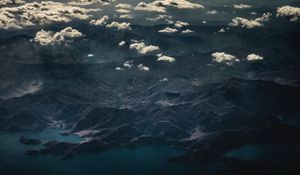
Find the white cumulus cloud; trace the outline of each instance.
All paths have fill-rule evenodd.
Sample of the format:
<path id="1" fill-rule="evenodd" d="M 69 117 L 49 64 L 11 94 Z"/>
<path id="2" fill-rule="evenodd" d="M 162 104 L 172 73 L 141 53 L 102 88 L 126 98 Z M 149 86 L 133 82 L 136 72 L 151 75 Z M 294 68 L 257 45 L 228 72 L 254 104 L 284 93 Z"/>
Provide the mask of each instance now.
<path id="1" fill-rule="evenodd" d="M 222 52 L 216 52 L 212 54 L 213 60 L 214 61 L 220 63 L 225 63 L 229 65 L 234 64 L 232 63 L 237 62 L 241 61 L 234 56 L 233 55 Z"/>
<path id="2" fill-rule="evenodd" d="M 120 46 L 123 46 L 127 43 L 125 41 L 121 41 L 117 44 Z"/>
<path id="3" fill-rule="evenodd" d="M 137 52 L 140 54 L 146 54 L 150 52 L 157 51 L 159 50 L 159 47 L 158 46 L 150 45 L 146 46 L 148 45 L 145 45 L 145 43 L 141 42 L 137 43 L 130 44 L 130 49 L 134 49 L 138 51 Z"/>
<path id="4" fill-rule="evenodd" d="M 36 33 L 35 39 L 33 40 L 41 45 L 52 45 L 61 43 L 66 41 L 66 40 L 70 41 L 74 38 L 82 37 L 83 35 L 82 33 L 77 30 L 70 27 L 68 27 L 58 32 L 46 31 L 42 30 Z"/>
<path id="5" fill-rule="evenodd" d="M 183 34 L 194 33 L 194 31 L 189 29 L 187 29 L 180 32 Z"/>
<path id="6" fill-rule="evenodd" d="M 171 7 L 181 9 L 191 9 L 204 8 L 204 6 L 198 3 L 193 3 L 189 1 L 185 0 L 157 0 L 150 3 L 140 2 L 135 8 L 135 10 L 148 11 L 152 12 L 156 12 L 165 13 L 167 7 Z"/>
<path id="7" fill-rule="evenodd" d="M 109 20 L 109 17 L 106 15 L 101 18 L 99 19 L 93 19 L 90 21 L 90 25 L 91 24 L 98 26 L 102 26 L 106 25 L 108 20 Z"/>
<path id="8" fill-rule="evenodd" d="M 169 56 L 161 55 L 163 56 L 159 56 L 157 60 L 158 61 L 170 62 L 174 62 L 177 60 L 174 58 Z"/>
<path id="9" fill-rule="evenodd" d="M 206 13 L 212 15 L 214 15 L 218 13 L 217 10 L 209 10 L 211 11 L 207 11 Z"/>
<path id="10" fill-rule="evenodd" d="M 269 13 L 264 13 L 263 16 L 258 18 L 249 20 L 241 17 L 237 17 L 233 19 L 231 23 L 229 23 L 230 26 L 235 27 L 241 27 L 246 28 L 250 29 L 248 28 L 262 27 L 264 23 L 265 22 L 269 21 L 272 14 L 268 12 Z"/>
<path id="11" fill-rule="evenodd" d="M 188 26 L 189 24 L 190 23 L 180 21 L 176 21 L 174 25 L 175 27 L 180 28 L 185 27 L 183 26 Z"/>
<path id="12" fill-rule="evenodd" d="M 27 3 L 23 0 L 1 0 L 0 2 L 0 6 L 4 6 L 14 4 L 23 4 Z"/>
<path id="13" fill-rule="evenodd" d="M 277 9 L 277 16 L 288 17 L 290 18 L 290 21 L 298 21 L 300 16 L 300 9 L 299 7 L 287 6 L 283 6 L 278 8 Z"/>
<path id="14" fill-rule="evenodd" d="M 111 23 L 106 25 L 107 28 L 116 28 L 118 30 L 131 30 L 132 28 L 130 27 L 130 23 L 124 22 L 118 22 L 114 21 Z"/>
<path id="15" fill-rule="evenodd" d="M 121 9 L 116 9 L 116 12 L 121 13 L 131 13 L 131 11 L 127 9 L 125 9 L 119 8 Z"/>
<path id="16" fill-rule="evenodd" d="M 115 6 L 116 8 L 127 9 L 131 9 L 132 7 L 132 5 L 130 4 L 124 3 L 120 3 Z"/>
<path id="17" fill-rule="evenodd" d="M 81 6 L 85 6 L 95 4 L 100 4 L 105 5 L 110 4 L 108 3 L 112 1 L 110 0 L 73 0 L 71 1 L 67 4 Z"/>
<path id="18" fill-rule="evenodd" d="M 172 16 L 160 14 L 156 16 L 151 18 L 145 18 L 150 21 L 154 21 L 154 22 L 159 20 L 163 20 L 167 21 L 173 18 L 172 17 Z"/>
<path id="19" fill-rule="evenodd" d="M 131 14 L 123 14 L 119 16 L 119 18 L 124 19 L 132 19 L 133 17 L 133 15 Z"/>
<path id="20" fill-rule="evenodd" d="M 20 29 L 24 27 L 38 25 L 45 25 L 55 23 L 64 23 L 71 22 L 73 19 L 86 20 L 91 18 L 90 12 L 98 11 L 99 9 L 84 8 L 63 3 L 48 1 L 43 1 L 39 3 L 37 2 L 27 3 L 23 5 L 19 6 L 15 6 L 7 7 L 0 8 L 0 29 L 6 29 L 15 28 Z"/>
<path id="21" fill-rule="evenodd" d="M 158 31 L 160 33 L 173 33 L 178 32 L 178 30 L 173 28 L 167 27 L 166 28 Z"/>
<path id="22" fill-rule="evenodd" d="M 130 69 L 133 65 L 133 61 L 131 60 L 127 61 L 126 60 L 123 64 L 124 67 Z"/>
<path id="23" fill-rule="evenodd" d="M 138 67 L 138 68 L 143 71 L 149 71 L 151 69 L 147 66 L 142 65 L 144 64 L 140 64 L 136 66 Z"/>
<path id="24" fill-rule="evenodd" d="M 124 69 L 120 67 L 116 67 L 115 69 L 119 71 L 124 70 Z"/>
<path id="25" fill-rule="evenodd" d="M 249 54 L 246 59 L 249 61 L 254 61 L 263 60 L 263 57 L 259 55 L 253 54 Z"/>
<path id="26" fill-rule="evenodd" d="M 253 7 L 251 5 L 240 3 L 242 4 L 235 4 L 232 6 L 236 9 L 245 9 Z"/>

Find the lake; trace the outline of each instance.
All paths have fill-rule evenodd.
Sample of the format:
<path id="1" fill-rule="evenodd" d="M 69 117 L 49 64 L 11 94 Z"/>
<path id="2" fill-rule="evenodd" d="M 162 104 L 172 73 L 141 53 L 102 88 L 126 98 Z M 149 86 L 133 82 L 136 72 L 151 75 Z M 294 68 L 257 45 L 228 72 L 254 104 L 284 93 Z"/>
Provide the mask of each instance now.
<path id="1" fill-rule="evenodd" d="M 49 155 L 33 157 L 24 155 L 24 152 L 29 149 L 41 148 L 42 146 L 36 146 L 24 145 L 19 142 L 20 137 L 23 136 L 30 138 L 38 138 L 44 143 L 52 140 L 74 142 L 78 142 L 82 139 L 75 135 L 61 136 L 59 129 L 47 129 L 40 132 L 0 132 L 0 152 L 1 156 L 0 165 L 0 174 L 7 174 L 12 175 L 16 174 L 37 175 L 51 175 L 70 174 L 74 175 L 87 174 L 91 175 L 95 174 L 114 175 L 142 175 L 162 174 L 167 175 L 198 174 L 210 174 L 217 171 L 222 170 L 223 166 L 221 163 L 198 164 L 192 163 L 172 163 L 166 160 L 169 157 L 179 155 L 183 153 L 183 151 L 166 145 L 150 145 L 139 147 L 134 149 L 122 148 L 113 149 L 98 153 L 77 155 L 73 158 L 69 160 L 60 161 L 60 156 L 54 155 Z"/>

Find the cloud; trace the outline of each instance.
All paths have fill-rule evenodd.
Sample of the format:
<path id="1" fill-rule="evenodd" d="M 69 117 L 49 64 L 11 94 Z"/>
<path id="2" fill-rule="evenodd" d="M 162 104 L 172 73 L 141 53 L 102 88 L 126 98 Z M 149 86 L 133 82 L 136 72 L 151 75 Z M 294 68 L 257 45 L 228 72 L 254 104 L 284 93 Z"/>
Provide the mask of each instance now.
<path id="1" fill-rule="evenodd" d="M 224 28 L 222 28 L 217 32 L 222 33 L 226 32 Z"/>
<path id="2" fill-rule="evenodd" d="M 235 4 L 232 6 L 236 9 L 245 9 L 250 8 L 253 6 L 246 4 L 241 4 L 243 3 L 239 4 Z"/>
<path id="3" fill-rule="evenodd" d="M 194 31 L 189 29 L 187 29 L 180 32 L 183 34 L 194 33 Z"/>
<path id="4" fill-rule="evenodd" d="M 269 13 L 264 13 L 262 17 L 251 20 L 245 19 L 246 18 L 237 17 L 233 19 L 232 18 L 232 22 L 228 24 L 233 27 L 241 27 L 246 28 L 250 29 L 248 28 L 262 27 L 264 22 L 265 22 L 269 21 L 272 14 L 268 12 Z"/>
<path id="5" fill-rule="evenodd" d="M 160 14 L 156 16 L 151 18 L 146 18 L 146 20 L 150 21 L 155 22 L 159 20 L 167 22 L 168 24 L 172 24 L 175 23 L 171 20 L 172 18 L 172 16 Z"/>
<path id="6" fill-rule="evenodd" d="M 299 7 L 285 6 L 281 6 L 283 7 L 278 7 L 277 10 L 277 16 L 287 17 L 290 18 L 290 21 L 298 21 L 300 16 L 300 9 Z"/>
<path id="7" fill-rule="evenodd" d="M 107 24 L 106 27 L 109 28 L 116 28 L 118 30 L 132 30 L 131 26 L 130 28 L 130 23 L 122 22 L 114 22 L 116 21 L 112 22 L 111 24 Z"/>
<path id="8" fill-rule="evenodd" d="M 159 56 L 157 60 L 158 61 L 172 62 L 175 62 L 177 60 L 174 58 L 169 56 L 161 55 L 163 56 Z"/>
<path id="9" fill-rule="evenodd" d="M 109 17 L 106 15 L 101 18 L 96 20 L 97 19 L 93 19 L 90 21 L 90 25 L 91 24 L 98 26 L 102 26 L 106 25 L 108 20 L 109 20 Z"/>
<path id="10" fill-rule="evenodd" d="M 23 4 L 27 3 L 23 0 L 1 0 L 0 2 L 0 6 L 5 6 L 15 4 Z"/>
<path id="11" fill-rule="evenodd" d="M 168 19 L 164 20 L 169 24 L 174 24 L 174 21 Z"/>
<path id="12" fill-rule="evenodd" d="M 157 0 L 147 4 L 148 3 L 143 2 L 139 3 L 135 8 L 135 10 L 145 11 L 156 12 L 165 13 L 167 7 L 171 7 L 181 9 L 191 9 L 204 8 L 204 6 L 198 3 L 193 3 L 186 0 Z"/>
<path id="13" fill-rule="evenodd" d="M 178 32 L 178 30 L 173 28 L 167 27 L 166 28 L 158 31 L 160 33 L 173 33 Z"/>
<path id="14" fill-rule="evenodd" d="M 138 51 L 137 52 L 140 54 L 146 54 L 150 52 L 157 51 L 159 50 L 159 47 L 157 46 L 152 45 L 146 46 L 145 43 L 141 42 L 140 43 L 136 43 L 130 44 L 130 49 L 134 49 Z"/>
<path id="15" fill-rule="evenodd" d="M 165 6 L 169 6 L 181 9 L 191 9 L 204 8 L 204 6 L 198 3 L 193 3 L 186 0 L 166 0 L 162 2 L 165 2 Z M 158 2 L 160 2 L 159 0 Z"/>
<path id="16" fill-rule="evenodd" d="M 161 53 L 156 54 L 157 57 L 160 57 L 164 55 Z"/>
<path id="17" fill-rule="evenodd" d="M 95 4 L 100 4 L 105 5 L 110 4 L 108 3 L 112 1 L 110 0 L 73 0 L 67 4 L 71 4 L 69 5 L 85 6 Z"/>
<path id="18" fill-rule="evenodd" d="M 133 61 L 132 60 L 128 60 L 123 63 L 123 67 L 119 67 L 121 66 L 115 68 L 116 70 L 121 71 L 126 69 L 130 69 L 135 66 Z M 140 65 L 136 65 L 137 68 L 142 71 L 149 71 L 150 69 L 150 68 L 142 64 L 138 64 Z"/>
<path id="19" fill-rule="evenodd" d="M 116 12 L 121 13 L 131 13 L 131 11 L 127 9 L 116 9 Z"/>
<path id="20" fill-rule="evenodd" d="M 131 60 L 129 61 L 125 61 L 123 64 L 123 65 L 125 68 L 129 68 L 130 69 L 133 65 L 133 61 Z"/>
<path id="21" fill-rule="evenodd" d="M 119 71 L 124 70 L 124 69 L 120 67 L 116 67 L 115 69 Z"/>
<path id="22" fill-rule="evenodd" d="M 0 29 L 8 29 L 13 28 L 20 29 L 24 27 L 38 25 L 45 25 L 53 23 L 65 23 L 70 22 L 74 19 L 86 20 L 91 18 L 90 13 L 100 9 L 93 9 L 83 8 L 63 3 L 48 1 L 44 1 L 39 3 L 38 2 L 28 3 L 20 6 L 6 7 L 0 8 Z"/>
<path id="23" fill-rule="evenodd" d="M 148 4 L 144 2 L 142 2 L 138 4 L 134 9 L 138 11 L 142 11 L 155 12 L 165 13 L 166 11 L 165 7 L 160 6 L 156 6 L 154 3 L 150 3 Z"/>
<path id="24" fill-rule="evenodd" d="M 249 61 L 252 61 L 263 60 L 263 57 L 259 55 L 253 54 L 249 54 L 251 55 L 248 55 L 246 59 Z"/>
<path id="25" fill-rule="evenodd" d="M 119 46 L 123 46 L 127 43 L 124 41 L 122 41 L 118 43 Z"/>
<path id="26" fill-rule="evenodd" d="M 176 21 L 174 25 L 175 27 L 180 28 L 185 27 L 183 26 L 188 26 L 189 24 L 190 23 L 180 21 Z"/>
<path id="27" fill-rule="evenodd" d="M 160 14 L 155 17 L 151 18 L 145 18 L 150 21 L 155 21 L 153 22 L 160 20 L 165 20 L 166 21 L 172 19 L 172 16 Z"/>
<path id="28" fill-rule="evenodd" d="M 235 62 L 237 62 L 241 61 L 234 56 L 223 52 L 216 52 L 212 54 L 213 60 L 214 61 L 220 63 L 226 63 L 227 65 L 231 65 Z M 246 61 L 258 61 L 263 60 L 263 57 L 259 55 L 255 54 L 250 54 L 246 57 Z"/>
<path id="29" fill-rule="evenodd" d="M 133 15 L 131 14 L 123 14 L 119 16 L 119 18 L 124 19 L 132 19 L 133 17 Z"/>
<path id="30" fill-rule="evenodd" d="M 208 11 L 205 13 L 212 15 L 214 15 L 218 13 L 216 10 L 210 10 L 212 11 Z"/>
<path id="31" fill-rule="evenodd" d="M 70 39 L 81 37 L 83 36 L 83 34 L 77 30 L 70 27 L 68 27 L 56 33 L 55 33 L 51 31 L 46 31 L 42 30 L 36 33 L 35 39 L 33 40 L 41 45 L 52 45 L 61 43 L 66 41 L 71 41 Z"/>
<path id="32" fill-rule="evenodd" d="M 143 71 L 149 71 L 150 70 L 149 67 L 142 65 L 144 64 L 140 64 L 136 66 L 138 67 L 138 68 Z"/>
<path id="33" fill-rule="evenodd" d="M 159 80 L 161 82 L 167 82 L 168 80 L 168 78 L 164 78 Z"/>
<path id="34" fill-rule="evenodd" d="M 231 65 L 235 62 L 237 62 L 241 61 L 234 56 L 229 54 L 227 54 L 223 52 L 216 52 L 212 54 L 213 60 L 214 61 L 220 63 L 226 63 L 227 65 Z"/>
<path id="35" fill-rule="evenodd" d="M 131 9 L 132 7 L 132 5 L 125 3 L 120 3 L 115 6 L 116 8 L 127 9 Z"/>

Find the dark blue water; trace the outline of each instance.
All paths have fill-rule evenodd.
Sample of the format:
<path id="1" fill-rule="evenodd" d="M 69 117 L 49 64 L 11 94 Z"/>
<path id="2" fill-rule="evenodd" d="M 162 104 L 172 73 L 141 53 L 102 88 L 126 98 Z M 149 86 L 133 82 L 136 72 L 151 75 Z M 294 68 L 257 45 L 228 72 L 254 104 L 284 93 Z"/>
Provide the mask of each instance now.
<path id="1" fill-rule="evenodd" d="M 49 155 L 33 157 L 24 155 L 24 151 L 28 149 L 40 148 L 43 146 L 31 146 L 20 144 L 19 140 L 21 136 L 25 136 L 29 138 L 39 138 L 44 142 L 52 140 L 75 142 L 79 142 L 80 138 L 73 135 L 65 136 L 61 136 L 59 129 L 48 129 L 39 133 L 27 132 L 0 132 L 0 152 L 1 156 L 0 163 L 0 174 L 7 174 L 11 175 L 15 174 L 38 175 L 52 175 L 69 174 L 76 175 L 87 174 L 91 175 L 95 174 L 112 175 L 154 175 L 152 174 L 177 175 L 209 174 L 223 169 L 223 165 L 220 163 L 200 164 L 186 163 L 172 163 L 166 160 L 169 157 L 178 155 L 183 153 L 183 151 L 164 145 L 153 145 L 143 146 L 135 149 L 123 148 L 114 149 L 99 153 L 93 154 L 76 155 L 73 159 L 63 161 L 59 161 L 60 156 L 56 155 Z"/>
<path id="2" fill-rule="evenodd" d="M 299 153 L 299 151 L 298 146 L 290 145 L 288 148 L 287 145 L 275 145 L 255 144 L 248 144 L 243 146 L 236 149 L 234 149 L 230 151 L 225 154 L 226 157 L 234 158 L 247 161 L 258 161 L 265 160 L 263 161 L 274 160 L 278 160 L 279 157 L 280 159 L 281 160 L 288 160 L 292 158 L 290 157 L 294 155 L 300 154 Z M 291 155 L 291 151 L 292 152 L 294 153 Z"/>
<path id="3" fill-rule="evenodd" d="M 28 131 L 20 132 L 12 132 L 0 131 L 0 153 L 1 155 L 14 156 L 19 156 L 19 155 L 24 153 L 27 149 L 40 148 L 42 147 L 40 146 L 34 146 L 26 145 L 19 143 L 20 138 L 25 135 L 25 138 L 30 138 L 39 139 L 44 143 L 55 140 L 58 141 L 72 142 L 72 143 L 81 141 L 81 138 L 75 135 L 71 135 L 65 136 L 61 135 L 61 131 L 59 129 L 55 128 L 50 128 L 44 130 L 40 132 L 32 132 Z M 0 159 L 0 163 L 2 163 L 3 159 L 1 161 Z"/>

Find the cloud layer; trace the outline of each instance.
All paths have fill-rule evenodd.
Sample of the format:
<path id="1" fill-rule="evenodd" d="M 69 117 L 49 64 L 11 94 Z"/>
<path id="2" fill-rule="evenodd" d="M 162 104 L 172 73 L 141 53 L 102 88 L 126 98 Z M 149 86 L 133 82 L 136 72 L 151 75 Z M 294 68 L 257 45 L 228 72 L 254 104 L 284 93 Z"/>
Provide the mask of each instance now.
<path id="1" fill-rule="evenodd" d="M 135 8 L 135 10 L 145 11 L 156 12 L 165 13 L 167 9 L 165 8 L 171 7 L 181 9 L 191 9 L 204 8 L 204 6 L 198 3 L 193 3 L 186 0 L 156 0 L 156 1 L 149 3 L 142 2 L 138 4 Z"/>
<path id="2" fill-rule="evenodd" d="M 27 3 L 23 5 L 15 7 L 8 7 L 0 8 L 0 29 L 9 29 L 11 28 L 20 29 L 24 27 L 38 25 L 44 25 L 54 23 L 66 23 L 71 21 L 74 19 L 86 20 L 92 18 L 89 14 L 91 12 L 99 10 L 100 9 L 91 9 L 83 8 L 63 3 L 48 1 L 44 1 L 40 3 L 36 2 L 31 3 Z"/>
<path id="3" fill-rule="evenodd" d="M 72 0 L 72 1 L 67 4 L 71 4 L 69 5 L 85 6 L 95 4 L 100 4 L 105 5 L 110 2 L 112 1 L 110 0 Z"/>
<path id="4" fill-rule="evenodd" d="M 23 4 L 27 3 L 23 0 L 1 0 L 0 3 L 0 7 L 3 6 L 5 6 L 15 4 Z"/>

